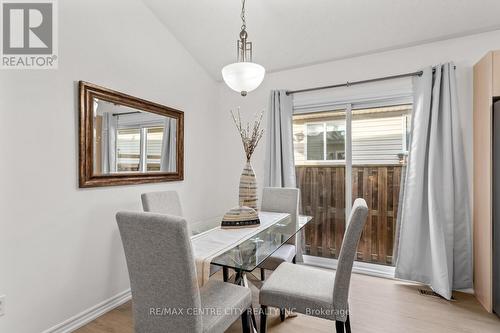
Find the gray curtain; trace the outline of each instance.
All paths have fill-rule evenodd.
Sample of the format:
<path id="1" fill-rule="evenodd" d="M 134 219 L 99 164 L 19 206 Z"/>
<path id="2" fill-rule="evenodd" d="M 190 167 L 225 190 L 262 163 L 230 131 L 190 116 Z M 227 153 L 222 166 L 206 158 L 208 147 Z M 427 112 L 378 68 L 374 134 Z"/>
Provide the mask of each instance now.
<path id="1" fill-rule="evenodd" d="M 102 173 L 105 174 L 116 172 L 116 145 L 117 123 L 117 117 L 113 115 L 112 110 L 104 110 L 103 115 L 102 138 Z M 105 105 L 110 104 L 104 102 Z"/>
<path id="2" fill-rule="evenodd" d="M 291 96 L 287 96 L 285 90 L 272 90 L 270 97 L 270 102 L 268 114 L 267 135 L 266 164 L 265 186 L 274 187 L 296 187 L 296 182 L 293 143 L 293 105 Z"/>
<path id="3" fill-rule="evenodd" d="M 165 120 L 163 136 L 162 143 L 161 156 L 160 167 L 160 171 L 167 172 L 176 172 L 176 153 L 177 135 L 176 126 L 177 122 L 176 119 L 167 117 Z"/>
<path id="4" fill-rule="evenodd" d="M 455 71 L 453 64 L 447 64 L 425 69 L 422 76 L 414 78 L 414 109 L 412 119 L 411 143 L 410 147 L 405 188 L 402 202 L 399 250 L 395 274 L 397 278 L 422 282 L 431 286 L 434 291 L 447 299 L 451 298 L 452 289 L 470 288 L 472 284 L 471 233 L 471 223 L 467 177 L 462 136 L 459 120 Z"/>
<path id="5" fill-rule="evenodd" d="M 270 94 L 270 101 L 268 113 L 267 132 L 266 155 L 265 163 L 266 168 L 265 181 L 265 186 L 270 187 L 296 187 L 296 180 L 293 141 L 293 105 L 292 96 L 286 95 L 286 90 L 273 90 Z M 297 234 L 296 245 L 296 259 L 299 263 L 303 261 L 303 250 L 305 247 L 305 239 L 302 232 Z"/>

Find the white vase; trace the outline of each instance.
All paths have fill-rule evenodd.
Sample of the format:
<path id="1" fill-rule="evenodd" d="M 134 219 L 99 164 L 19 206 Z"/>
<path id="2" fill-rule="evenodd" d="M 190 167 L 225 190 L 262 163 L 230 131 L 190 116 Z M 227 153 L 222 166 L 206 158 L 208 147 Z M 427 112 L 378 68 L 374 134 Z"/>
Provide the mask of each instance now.
<path id="1" fill-rule="evenodd" d="M 240 178 L 239 191 L 239 202 L 240 206 L 247 206 L 256 210 L 257 210 L 257 183 L 255 174 L 249 159 L 247 161 L 244 168 Z"/>

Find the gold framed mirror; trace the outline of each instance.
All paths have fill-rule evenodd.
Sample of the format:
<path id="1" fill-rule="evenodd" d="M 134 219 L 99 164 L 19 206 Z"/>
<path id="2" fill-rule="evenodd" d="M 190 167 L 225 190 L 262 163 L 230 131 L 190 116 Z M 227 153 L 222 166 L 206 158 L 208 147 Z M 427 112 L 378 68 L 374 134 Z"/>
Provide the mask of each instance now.
<path id="1" fill-rule="evenodd" d="M 79 187 L 93 187 L 173 181 L 183 180 L 184 174 L 184 145 L 183 141 L 184 131 L 184 112 L 175 109 L 82 81 L 79 81 Z"/>

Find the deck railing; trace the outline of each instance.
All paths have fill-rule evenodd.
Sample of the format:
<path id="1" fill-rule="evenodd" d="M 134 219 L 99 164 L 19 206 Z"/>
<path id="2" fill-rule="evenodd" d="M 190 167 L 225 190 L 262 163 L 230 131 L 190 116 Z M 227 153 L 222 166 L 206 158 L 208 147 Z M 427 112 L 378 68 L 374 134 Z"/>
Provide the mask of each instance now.
<path id="1" fill-rule="evenodd" d="M 360 197 L 365 199 L 369 208 L 368 218 L 358 246 L 357 260 L 367 262 L 388 265 L 393 265 L 392 259 L 402 173 L 404 167 L 400 165 L 369 165 L 365 166 L 352 166 L 352 199 Z M 305 233 L 306 253 L 311 255 L 337 259 L 339 253 L 345 229 L 345 166 L 296 166 L 297 184 L 301 191 L 301 199 L 302 213 L 313 216 L 313 222 L 306 227 Z"/>

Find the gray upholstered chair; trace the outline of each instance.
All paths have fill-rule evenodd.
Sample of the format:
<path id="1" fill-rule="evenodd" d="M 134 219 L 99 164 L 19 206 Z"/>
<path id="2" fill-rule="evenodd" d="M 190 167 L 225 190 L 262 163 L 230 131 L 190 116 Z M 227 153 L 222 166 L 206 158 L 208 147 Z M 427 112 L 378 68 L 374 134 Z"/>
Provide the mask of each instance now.
<path id="1" fill-rule="evenodd" d="M 292 223 L 298 223 L 298 212 L 300 192 L 298 188 L 283 188 L 267 187 L 263 189 L 261 211 L 288 213 L 291 215 Z M 295 262 L 296 250 L 296 236 L 294 236 L 283 245 L 259 266 L 261 270 L 261 280 L 265 280 L 265 270 L 274 270 L 283 262 Z"/>
<path id="2" fill-rule="evenodd" d="M 295 265 L 288 263 L 281 264 L 266 281 L 261 288 L 259 297 L 262 308 L 261 317 L 261 333 L 266 332 L 266 306 L 281 308 L 290 308 L 297 312 L 326 319 L 336 321 L 336 329 L 338 333 L 346 331 L 351 332 L 349 317 L 348 295 L 352 268 L 359 240 L 366 221 L 368 210 L 366 203 L 363 199 L 356 199 L 353 206 L 339 256 L 336 272 L 327 271 L 302 265 Z"/>
<path id="3" fill-rule="evenodd" d="M 144 212 L 149 212 L 161 214 L 165 214 L 177 216 L 183 216 L 182 206 L 179 197 L 178 193 L 175 191 L 160 191 L 156 192 L 142 193 L 141 198 Z M 219 267 L 221 266 L 211 265 L 210 272 L 211 276 L 223 268 Z M 190 227 L 189 229 L 191 234 L 197 234 L 196 230 L 197 228 L 196 224 L 190 223 Z M 200 225 L 202 224 L 198 223 Z"/>
<path id="4" fill-rule="evenodd" d="M 173 215 L 178 216 L 183 216 L 182 208 L 178 194 L 176 191 L 161 191 L 157 192 L 142 193 L 141 198 L 144 212 L 152 212 L 156 213 Z"/>
<path id="5" fill-rule="evenodd" d="M 180 217 L 170 215 L 136 212 L 119 212 L 116 216 L 125 252 L 131 285 L 135 333 L 194 332 L 222 332 L 241 316 L 244 332 L 249 332 L 249 317 L 248 312 L 251 307 L 251 291 L 247 288 L 216 280 L 212 280 L 202 287 L 198 287 L 190 237 L 186 221 Z"/>

